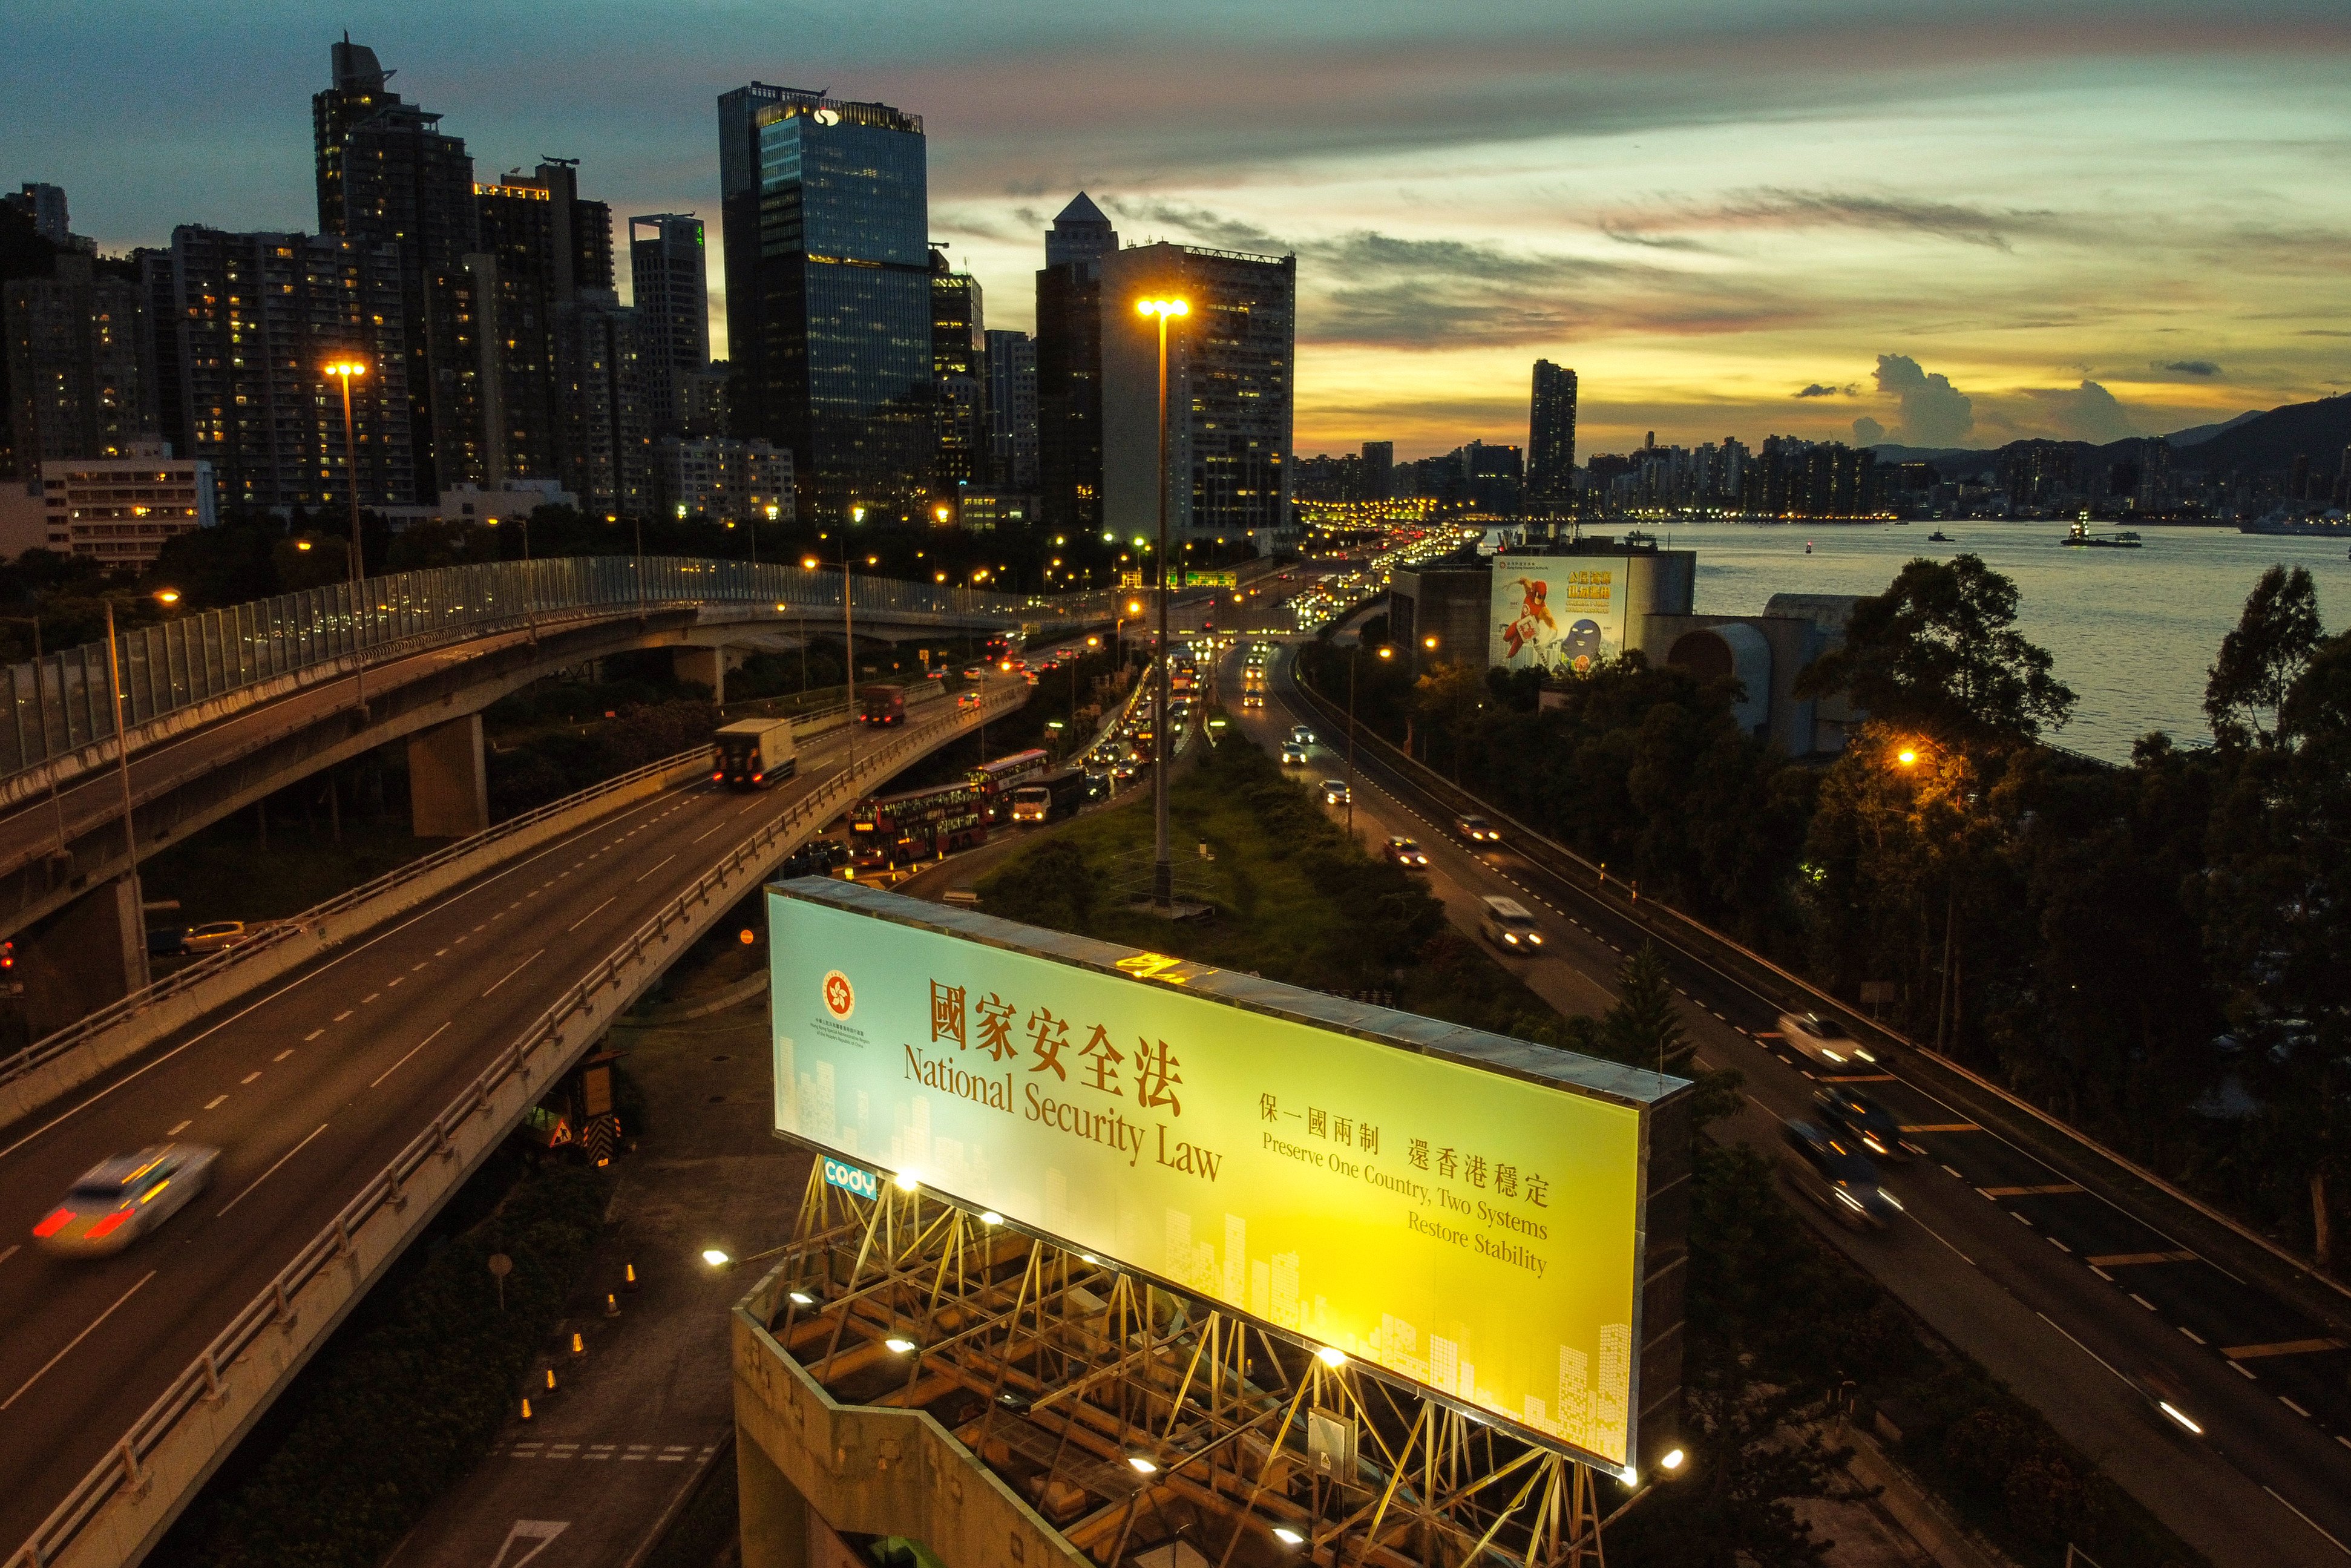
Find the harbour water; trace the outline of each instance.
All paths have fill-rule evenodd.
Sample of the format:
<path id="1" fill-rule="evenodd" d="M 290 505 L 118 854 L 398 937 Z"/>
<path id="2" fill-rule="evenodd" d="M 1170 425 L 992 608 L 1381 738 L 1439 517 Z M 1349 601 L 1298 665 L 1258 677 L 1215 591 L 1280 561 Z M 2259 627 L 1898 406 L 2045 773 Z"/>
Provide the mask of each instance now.
<path id="1" fill-rule="evenodd" d="M 2055 674 L 2080 697 L 2074 720 L 2048 738 L 2073 750 L 2116 761 L 2126 760 L 2134 741 L 2151 729 L 2167 730 L 2179 744 L 2204 744 L 2210 737 L 2200 708 L 2206 672 L 2262 571 L 2273 563 L 2307 565 L 2317 583 L 2321 612 L 2330 632 L 2351 624 L 2351 565 L 2344 541 L 2241 535 L 2232 528 L 2144 528 L 2138 551 L 2064 549 L 2064 521 L 1945 523 L 1950 544 L 1928 543 L 1932 522 L 1896 526 L 1702 525 L 1647 528 L 1662 544 L 1698 551 L 1695 610 L 1702 613 L 1757 613 L 1775 592 L 1876 593 L 1883 591 L 1909 559 L 1973 553 L 2017 583 L 2020 631 L 2053 655 Z"/>

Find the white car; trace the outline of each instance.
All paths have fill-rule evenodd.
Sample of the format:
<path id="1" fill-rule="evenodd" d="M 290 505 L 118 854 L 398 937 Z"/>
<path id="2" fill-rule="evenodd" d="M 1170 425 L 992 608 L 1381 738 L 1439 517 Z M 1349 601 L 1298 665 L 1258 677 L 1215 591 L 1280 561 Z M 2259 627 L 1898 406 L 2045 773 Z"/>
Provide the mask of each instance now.
<path id="1" fill-rule="evenodd" d="M 1322 792 L 1324 804 L 1333 806 L 1350 803 L 1352 797 L 1351 789 L 1344 780 L 1325 779 L 1322 785 Z"/>
<path id="2" fill-rule="evenodd" d="M 1308 754 L 1306 748 L 1294 743 L 1281 747 L 1280 760 L 1281 765 L 1287 767 L 1304 767 L 1308 761 Z"/>
<path id="3" fill-rule="evenodd" d="M 1301 725 L 1293 727 L 1290 733 L 1290 739 L 1291 743 L 1301 746 L 1312 746 L 1316 740 L 1315 733 L 1308 727 Z"/>
<path id="4" fill-rule="evenodd" d="M 97 1256 L 120 1251 L 191 1201 L 207 1186 L 219 1150 L 204 1145 L 166 1144 L 106 1160 L 78 1177 L 62 1202 L 34 1226 L 33 1236 L 44 1249 L 58 1254 Z"/>
<path id="5" fill-rule="evenodd" d="M 1812 1012 L 1782 1014 L 1777 1020 L 1782 1040 L 1804 1056 L 1834 1066 L 1844 1066 L 1855 1061 L 1876 1063 L 1876 1057 L 1836 1020 Z"/>
<path id="6" fill-rule="evenodd" d="M 1504 897 L 1486 897 L 1481 899 L 1480 933 L 1497 946 L 1508 952 L 1527 953 L 1538 950 L 1543 946 L 1541 935 L 1531 913 L 1515 900 Z"/>

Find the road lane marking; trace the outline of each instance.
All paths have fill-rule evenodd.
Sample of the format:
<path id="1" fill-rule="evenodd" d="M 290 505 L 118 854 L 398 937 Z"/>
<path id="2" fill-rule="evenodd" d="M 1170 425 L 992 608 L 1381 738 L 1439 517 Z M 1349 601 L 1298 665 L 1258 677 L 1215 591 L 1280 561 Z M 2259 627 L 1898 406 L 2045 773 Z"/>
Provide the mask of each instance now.
<path id="1" fill-rule="evenodd" d="M 1989 1198 L 2078 1194 L 2085 1191 L 2079 1184 L 2056 1183 L 2041 1185 L 1992 1187 L 1980 1187 L 1976 1189 Z"/>
<path id="2" fill-rule="evenodd" d="M 213 1110 L 225 1102 L 228 1096 L 225 1093 L 215 1097 L 202 1108 L 208 1112 Z"/>
<path id="3" fill-rule="evenodd" d="M 257 1070 L 247 1075 L 240 1081 L 240 1086 L 246 1086 L 256 1081 L 263 1073 Z"/>
<path id="4" fill-rule="evenodd" d="M 434 956 L 446 956 L 451 949 L 448 946 L 436 950 Z M 423 967 L 420 965 L 419 967 Z"/>
<path id="5" fill-rule="evenodd" d="M 2264 1484 L 2263 1490 L 2342 1553 L 2351 1557 L 2351 1549 L 2285 1499 L 2273 1488 Z"/>
<path id="6" fill-rule="evenodd" d="M 27 1390 L 126 1302 L 146 1283 L 154 1279 L 156 1271 L 151 1270 L 89 1325 L 4 1401 L 0 1401 L 0 1411 L 5 1411 L 25 1394 Z"/>
<path id="7" fill-rule="evenodd" d="M 335 1022 L 343 1021 L 352 1016 L 352 1009 L 347 1009 L 335 1015 L 330 1021 Z"/>
<path id="8" fill-rule="evenodd" d="M 632 881 L 632 885 L 639 883 L 675 858 L 675 854 L 672 853 L 654 864 Z"/>
<path id="9" fill-rule="evenodd" d="M 2310 1412 L 2291 1399 L 2281 1395 L 2278 1400 L 2288 1408 L 2305 1419 L 2312 1419 Z"/>
<path id="10" fill-rule="evenodd" d="M 1900 1125 L 1898 1130 L 1906 1134 L 1980 1132 L 1983 1130 L 1979 1124 L 1962 1123 L 1912 1124 Z"/>
<path id="11" fill-rule="evenodd" d="M 450 1027 L 449 1022 L 445 1022 L 401 1057 L 368 1085 L 371 1089 L 378 1086 L 402 1064 Z"/>
<path id="12" fill-rule="evenodd" d="M 2141 1306 L 2151 1312 L 2159 1311 L 2155 1304 L 2135 1292 L 2129 1292 L 2129 1298 Z"/>
<path id="13" fill-rule="evenodd" d="M 288 1048 L 287 1050 L 279 1053 L 272 1059 L 273 1064 L 281 1062 L 295 1053 L 293 1048 Z"/>
<path id="14" fill-rule="evenodd" d="M 386 988 L 396 987 L 403 982 L 405 976 L 393 977 L 386 983 Z"/>
<path id="15" fill-rule="evenodd" d="M 501 977 L 481 995 L 486 998 L 531 963 L 538 956 L 543 956 L 546 949 L 542 948 L 535 952 Z"/>
<path id="16" fill-rule="evenodd" d="M 596 906 L 567 928 L 567 933 L 576 931 L 590 919 L 614 902 L 614 898 L 610 897 Z"/>
<path id="17" fill-rule="evenodd" d="M 371 1004 L 380 997 L 380 991 L 362 997 L 360 1004 L 362 1006 Z"/>
<path id="18" fill-rule="evenodd" d="M 2114 1276 L 2093 1264 L 2090 1269 L 2092 1272 L 2108 1282 L 2114 1282 Z"/>
<path id="19" fill-rule="evenodd" d="M 17 1252 L 20 1249 L 21 1244 L 12 1244 L 4 1249 L 0 1249 L 0 1262 L 4 1262 Z"/>
<path id="20" fill-rule="evenodd" d="M 2197 1252 L 2179 1250 L 2100 1255 L 2086 1260 L 2091 1263 L 2106 1267 L 2147 1265 L 2194 1261 L 2199 1260 Z"/>
<path id="21" fill-rule="evenodd" d="M 327 1124 L 322 1124 L 288 1151 L 219 1210 L 215 1214 L 216 1218 L 223 1217 L 308 1144 L 327 1130 Z"/>
<path id="22" fill-rule="evenodd" d="M 2208 1345 L 2209 1342 L 2188 1328 L 2181 1326 L 2178 1331 L 2199 1345 Z"/>
<path id="23" fill-rule="evenodd" d="M 192 1119 L 184 1120 L 167 1132 L 166 1136 L 170 1137 L 177 1135 L 192 1124 Z"/>
<path id="24" fill-rule="evenodd" d="M 319 1030 L 315 1030 L 304 1037 L 304 1043 L 313 1041 L 321 1036 L 325 1031 L 323 1028 Z"/>
<path id="25" fill-rule="evenodd" d="M 2092 1359 L 2126 1385 L 2136 1389 L 2136 1385 L 2081 1341 L 2065 1330 L 2044 1312 L 2036 1312 L 2036 1315 Z"/>
<path id="26" fill-rule="evenodd" d="M 2285 1355 L 2317 1354 L 2346 1348 L 2345 1341 L 2332 1338 L 2313 1338 L 2292 1341 L 2223 1347 L 2220 1353 L 2233 1362 Z"/>
<path id="27" fill-rule="evenodd" d="M 2070 1255 L 2073 1250 L 2067 1244 L 2054 1236 L 2044 1238 L 2053 1246 Z"/>
<path id="28" fill-rule="evenodd" d="M 2230 1361 L 2225 1364 L 2248 1380 L 2258 1381 L 2256 1375 L 2242 1364 L 2235 1361 Z"/>
<path id="29" fill-rule="evenodd" d="M 430 959 L 419 963 L 412 967 L 410 973 L 419 972 L 429 965 Z"/>
<path id="30" fill-rule="evenodd" d="M 705 838 L 721 830 L 726 824 L 721 822 L 705 831 L 705 832 L 696 836 L 691 842 L 697 843 Z"/>
<path id="31" fill-rule="evenodd" d="M 1958 1179 L 1966 1180 L 1964 1175 L 1956 1168 L 1944 1164 L 1941 1167 L 1949 1174 Z"/>

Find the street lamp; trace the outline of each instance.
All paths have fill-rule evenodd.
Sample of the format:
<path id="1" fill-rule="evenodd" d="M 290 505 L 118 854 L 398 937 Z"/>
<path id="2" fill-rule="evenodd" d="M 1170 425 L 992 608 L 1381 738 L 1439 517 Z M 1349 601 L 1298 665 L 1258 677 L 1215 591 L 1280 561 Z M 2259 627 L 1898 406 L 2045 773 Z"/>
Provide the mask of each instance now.
<path id="1" fill-rule="evenodd" d="M 1356 721 L 1355 716 L 1356 674 L 1363 644 L 1359 636 L 1351 652 L 1348 715 L 1346 829 L 1352 841 L 1353 836 L 1353 786 L 1355 782 Z M 1393 657 L 1393 647 L 1382 644 L 1376 651 L 1377 657 L 1384 661 Z"/>
<path id="2" fill-rule="evenodd" d="M 1154 900 L 1163 910 L 1172 904 L 1172 861 L 1170 849 L 1168 760 L 1169 757 L 1169 595 L 1165 580 L 1169 537 L 1168 508 L 1168 323 L 1189 314 L 1188 302 L 1181 298 L 1139 299 L 1138 313 L 1156 319 L 1158 360 L 1158 529 L 1155 591 L 1158 635 L 1155 660 L 1154 750 L 1155 848 Z"/>
<path id="3" fill-rule="evenodd" d="M 829 570 L 836 564 L 843 573 L 844 687 L 848 714 L 846 777 L 853 782 L 855 768 L 855 733 L 858 721 L 853 636 L 853 618 L 851 590 L 853 563 L 844 541 L 843 559 L 838 563 L 824 562 L 813 554 L 804 556 L 800 564 L 804 570 Z M 803 692 L 806 688 L 805 665 L 805 630 L 803 635 Z"/>
<path id="4" fill-rule="evenodd" d="M 332 361 L 322 367 L 324 373 L 337 380 L 340 389 L 346 440 L 347 486 L 350 515 L 350 559 L 352 592 L 354 671 L 357 698 L 362 719 L 366 716 L 363 656 L 360 644 L 364 621 L 362 596 L 363 561 L 353 404 L 351 381 L 368 374 L 368 365 L 352 358 Z"/>

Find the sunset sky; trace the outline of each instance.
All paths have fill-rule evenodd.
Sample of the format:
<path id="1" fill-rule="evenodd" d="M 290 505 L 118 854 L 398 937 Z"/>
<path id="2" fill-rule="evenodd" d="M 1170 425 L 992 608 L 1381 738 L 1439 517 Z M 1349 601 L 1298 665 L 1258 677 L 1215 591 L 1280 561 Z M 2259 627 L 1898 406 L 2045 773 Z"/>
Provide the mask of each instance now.
<path id="1" fill-rule="evenodd" d="M 66 185 L 77 228 L 112 250 L 164 241 L 176 222 L 247 228 L 314 226 L 308 96 L 326 82 L 332 26 L 377 49 L 402 91 L 466 139 L 481 179 L 549 153 L 580 158 L 582 191 L 628 213 L 696 209 L 717 228 L 715 96 L 750 78 L 893 103 L 926 120 L 934 235 L 982 280 L 990 326 L 1029 328 L 1043 227 L 1074 190 L 1089 190 L 1130 242 L 1159 238 L 1300 256 L 1298 448 L 1306 454 L 1385 437 L 1414 456 L 1477 438 L 1523 442 L 1531 361 L 1571 364 L 1583 381 L 1583 452 L 1775 433 L 1976 446 L 2035 434 L 2100 439 L 2160 432 L 2351 387 L 2351 9 L 2335 1 L 2171 5 L 1615 0 L 1439 5 L 1322 0 L 822 5 L 706 0 L 538 3 L 167 5 L 0 0 L 0 179 Z"/>

